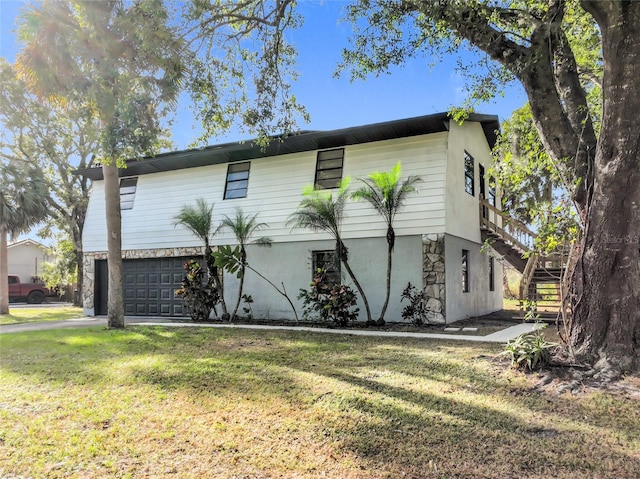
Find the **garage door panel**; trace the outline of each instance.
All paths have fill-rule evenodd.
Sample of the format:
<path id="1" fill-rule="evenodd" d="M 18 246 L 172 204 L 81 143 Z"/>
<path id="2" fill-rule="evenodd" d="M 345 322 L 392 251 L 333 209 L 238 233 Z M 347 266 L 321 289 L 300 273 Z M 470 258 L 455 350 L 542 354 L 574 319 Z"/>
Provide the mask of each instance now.
<path id="1" fill-rule="evenodd" d="M 179 288 L 184 275 L 183 264 L 190 258 L 152 258 L 148 259 L 123 260 L 123 270 L 125 309 L 125 314 L 129 315 L 150 316 L 156 315 L 165 316 L 185 316 L 186 312 L 183 306 L 182 298 L 175 295 L 175 290 Z"/>

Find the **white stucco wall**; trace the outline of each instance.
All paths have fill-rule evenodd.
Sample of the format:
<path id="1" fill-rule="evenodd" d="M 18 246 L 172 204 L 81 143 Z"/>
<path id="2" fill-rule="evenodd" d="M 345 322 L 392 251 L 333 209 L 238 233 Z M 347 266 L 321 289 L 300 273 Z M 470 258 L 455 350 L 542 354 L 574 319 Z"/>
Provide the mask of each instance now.
<path id="1" fill-rule="evenodd" d="M 502 263 L 498 260 L 499 256 L 492 251 L 481 252 L 481 245 L 462 238 L 446 234 L 445 239 L 446 304 L 446 319 L 448 323 L 501 310 L 503 306 L 503 276 Z M 470 291 L 466 293 L 462 291 L 462 249 L 469 250 L 469 277 Z M 489 254 L 494 254 L 496 257 L 494 261 L 494 292 L 489 291 Z"/>
<path id="2" fill-rule="evenodd" d="M 248 260 L 252 266 L 279 286 L 283 282 L 302 319 L 302 303 L 296 299 L 300 288 L 308 289 L 312 278 L 312 251 L 325 250 L 334 250 L 335 242 L 328 240 L 287 243 L 276 243 L 270 248 L 250 246 L 248 250 Z M 386 278 L 386 242 L 383 238 L 347 239 L 345 243 L 349 249 L 349 262 L 368 299 L 373 319 L 378 319 L 385 298 Z M 400 294 L 409 282 L 420 285 L 422 281 L 422 241 L 420 236 L 411 236 L 397 238 L 393 260 L 391 295 L 385 318 L 388 321 L 399 321 L 404 304 L 400 304 Z M 253 313 L 255 318 L 268 319 L 294 319 L 291 309 L 285 298 L 277 293 L 272 287 L 250 270 L 246 275 L 244 291 L 254 298 Z M 226 274 L 225 279 L 225 298 L 230 311 L 237 297 L 238 280 L 233 276 Z M 358 292 L 359 320 L 366 320 L 365 308 Z M 342 281 L 357 291 L 343 266 L 342 271 Z"/>

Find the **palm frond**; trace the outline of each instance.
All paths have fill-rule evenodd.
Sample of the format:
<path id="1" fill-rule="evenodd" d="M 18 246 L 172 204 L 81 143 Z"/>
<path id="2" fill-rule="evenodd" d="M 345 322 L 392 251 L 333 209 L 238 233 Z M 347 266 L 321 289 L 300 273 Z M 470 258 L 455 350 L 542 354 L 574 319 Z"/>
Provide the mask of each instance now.
<path id="1" fill-rule="evenodd" d="M 417 191 L 414 185 L 422 181 L 421 177 L 412 174 L 400 184 L 401 168 L 401 164 L 399 161 L 389 172 L 374 172 L 364 179 L 360 179 L 362 186 L 353 193 L 352 197 L 357 200 L 362 199 L 366 201 L 382 216 L 389 227 L 393 222 L 396 215 L 403 207 L 408 194 Z"/>
<path id="2" fill-rule="evenodd" d="M 350 178 L 346 177 L 341 182 L 337 191 L 329 190 L 317 190 L 312 187 L 307 187 L 303 192 L 303 198 L 300 203 L 297 210 L 288 218 L 286 225 L 292 228 L 306 228 L 318 232 L 323 231 L 329 233 L 333 238 L 338 239 L 340 235 L 341 226 L 345 216 L 345 210 L 346 202 L 349 197 L 348 189 L 350 182 Z"/>
<path id="3" fill-rule="evenodd" d="M 272 242 L 272 238 L 263 237 L 253 240 L 250 239 L 255 233 L 268 227 L 267 223 L 257 221 L 258 214 L 245 214 L 241 208 L 236 208 L 234 217 L 225 215 L 220 223 L 220 227 L 230 229 L 235 236 L 237 241 L 243 248 L 248 244 L 255 244 L 263 246 L 270 246 Z"/>
<path id="4" fill-rule="evenodd" d="M 202 198 L 196 198 L 196 205 L 187 205 L 183 206 L 178 214 L 174 218 L 174 226 L 182 225 L 188 229 L 196 236 L 208 244 L 211 237 L 215 235 L 219 228 L 212 232 L 213 222 L 213 217 L 214 203 L 208 204 L 206 200 Z"/>

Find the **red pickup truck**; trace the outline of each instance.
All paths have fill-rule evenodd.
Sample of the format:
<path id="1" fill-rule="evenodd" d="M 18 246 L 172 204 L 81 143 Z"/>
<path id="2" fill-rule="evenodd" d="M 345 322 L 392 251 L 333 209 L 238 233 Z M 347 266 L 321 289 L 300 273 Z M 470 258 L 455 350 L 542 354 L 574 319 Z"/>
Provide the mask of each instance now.
<path id="1" fill-rule="evenodd" d="M 8 275 L 9 295 L 9 301 L 26 301 L 33 304 L 40 304 L 49 296 L 56 296 L 55 292 L 49 289 L 42 283 L 21 283 L 18 275 Z"/>

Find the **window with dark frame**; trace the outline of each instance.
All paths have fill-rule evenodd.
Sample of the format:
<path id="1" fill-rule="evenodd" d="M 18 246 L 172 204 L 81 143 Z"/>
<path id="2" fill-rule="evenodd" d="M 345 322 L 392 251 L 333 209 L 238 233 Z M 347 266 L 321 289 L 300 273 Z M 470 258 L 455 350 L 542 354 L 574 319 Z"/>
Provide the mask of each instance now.
<path id="1" fill-rule="evenodd" d="M 128 178 L 122 178 L 120 181 L 120 210 L 128 210 L 133 209 L 135 196 L 137 187 L 137 177 L 132 177 Z"/>
<path id="2" fill-rule="evenodd" d="M 335 250 L 326 250 L 324 251 L 312 251 L 312 280 L 319 269 L 323 270 L 325 274 L 323 283 L 325 287 L 330 287 L 336 284 L 341 284 L 341 273 L 340 262 L 336 259 Z"/>
<path id="3" fill-rule="evenodd" d="M 247 195 L 248 184 L 250 168 L 250 162 L 246 162 L 242 163 L 232 163 L 228 165 L 224 199 L 230 199 L 245 198 Z"/>
<path id="4" fill-rule="evenodd" d="M 495 291 L 495 271 L 494 267 L 495 265 L 494 261 L 494 257 L 489 257 L 489 291 Z"/>
<path id="5" fill-rule="evenodd" d="M 491 176 L 489 179 L 488 200 L 490 205 L 496 207 L 496 182 L 495 178 Z"/>
<path id="6" fill-rule="evenodd" d="M 475 195 L 474 180 L 474 159 L 465 149 L 464 156 L 464 163 L 465 185 L 465 191 L 473 196 Z"/>
<path id="7" fill-rule="evenodd" d="M 470 292 L 469 275 L 469 251 L 464 249 L 462 251 L 462 291 L 465 293 Z"/>
<path id="8" fill-rule="evenodd" d="M 314 184 L 316 189 L 327 189 L 338 188 L 342 178 L 344 154 L 344 150 L 343 148 L 337 149 L 321 151 L 318 152 L 315 179 Z"/>

